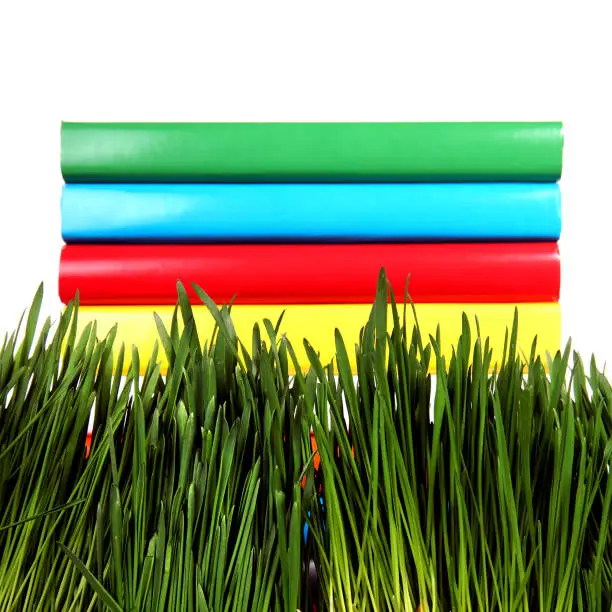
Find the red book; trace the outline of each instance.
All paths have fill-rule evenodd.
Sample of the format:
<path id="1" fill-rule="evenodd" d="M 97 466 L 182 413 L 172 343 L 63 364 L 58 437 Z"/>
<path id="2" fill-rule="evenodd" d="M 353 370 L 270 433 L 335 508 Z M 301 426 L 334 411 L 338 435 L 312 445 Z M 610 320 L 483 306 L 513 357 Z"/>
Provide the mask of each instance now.
<path id="1" fill-rule="evenodd" d="M 558 301 L 560 289 L 560 258 L 557 243 L 544 243 L 349 244 L 315 244 L 131 245 L 68 245 L 63 248 L 60 265 L 59 292 L 64 304 L 72 299 L 78 288 L 81 303 L 89 305 L 154 305 L 173 304 L 177 302 L 176 283 L 181 279 L 190 296 L 195 296 L 191 283 L 198 284 L 217 304 L 227 303 L 235 297 L 235 304 L 373 303 L 380 268 L 384 266 L 398 301 L 403 301 L 406 279 L 410 274 L 409 295 L 417 303 L 547 302 Z"/>

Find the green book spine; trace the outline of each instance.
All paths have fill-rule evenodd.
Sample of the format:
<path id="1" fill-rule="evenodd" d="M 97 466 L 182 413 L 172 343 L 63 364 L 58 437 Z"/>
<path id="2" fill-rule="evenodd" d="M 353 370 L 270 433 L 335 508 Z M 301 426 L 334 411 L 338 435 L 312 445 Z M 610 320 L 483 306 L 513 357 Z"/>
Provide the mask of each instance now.
<path id="1" fill-rule="evenodd" d="M 62 127 L 62 173 L 66 182 L 425 182 L 500 182 L 504 181 L 551 182 L 561 178 L 563 138 L 561 122 L 390 123 L 63 123 Z"/>

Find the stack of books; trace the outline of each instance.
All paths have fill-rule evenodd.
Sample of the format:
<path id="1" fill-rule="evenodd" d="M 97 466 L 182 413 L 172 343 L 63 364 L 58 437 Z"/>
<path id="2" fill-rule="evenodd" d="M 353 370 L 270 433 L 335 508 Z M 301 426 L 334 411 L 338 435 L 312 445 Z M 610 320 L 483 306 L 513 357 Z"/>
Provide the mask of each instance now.
<path id="1" fill-rule="evenodd" d="M 169 328 L 177 297 L 176 282 L 181 280 L 192 299 L 200 340 L 212 337 L 215 322 L 207 307 L 200 304 L 192 283 L 202 288 L 218 306 L 232 302 L 232 319 L 239 337 L 248 345 L 254 324 L 283 317 L 279 332 L 288 335 L 305 370 L 310 366 L 302 342 L 306 337 L 326 364 L 335 354 L 334 332 L 337 328 L 350 348 L 369 316 L 380 269 L 384 267 L 398 301 L 404 300 L 406 283 L 424 338 L 441 328 L 443 349 L 448 355 L 460 334 L 463 313 L 478 321 L 482 335 L 490 337 L 494 364 L 502 355 L 505 336 L 518 306 L 519 328 L 518 349 L 528 355 L 537 334 L 537 353 L 556 352 L 561 344 L 559 239 L 561 230 L 562 127 L 560 123 L 62 123 L 62 232 L 65 243 L 60 260 L 59 292 L 64 304 L 80 292 L 80 327 L 95 319 L 100 337 L 118 323 L 117 341 L 138 347 L 143 368 L 158 338 L 154 311 Z M 167 367 L 161 351 L 162 371 Z"/>

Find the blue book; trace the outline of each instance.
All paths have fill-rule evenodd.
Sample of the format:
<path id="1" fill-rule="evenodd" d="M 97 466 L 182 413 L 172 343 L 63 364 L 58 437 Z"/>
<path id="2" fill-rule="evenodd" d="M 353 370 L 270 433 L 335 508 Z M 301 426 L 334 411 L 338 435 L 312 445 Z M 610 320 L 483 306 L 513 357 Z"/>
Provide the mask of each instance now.
<path id="1" fill-rule="evenodd" d="M 488 183 L 431 184 L 408 184 L 71 184 L 64 187 L 62 198 L 62 235 L 66 243 L 87 242 L 193 242 L 406 242 L 519 240 L 524 241 L 554 241 L 559 239 L 561 230 L 561 198 L 558 183 Z"/>

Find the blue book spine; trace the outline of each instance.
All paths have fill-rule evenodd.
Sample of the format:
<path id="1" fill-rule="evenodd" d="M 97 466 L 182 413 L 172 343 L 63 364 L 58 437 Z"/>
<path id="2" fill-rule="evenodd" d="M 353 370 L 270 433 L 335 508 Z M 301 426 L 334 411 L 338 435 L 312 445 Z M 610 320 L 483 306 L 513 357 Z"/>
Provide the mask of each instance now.
<path id="1" fill-rule="evenodd" d="M 149 242 L 315 242 L 319 241 L 360 242 L 500 241 L 505 240 L 557 241 L 561 232 L 561 197 L 557 183 L 463 183 L 458 184 L 122 184 L 65 185 L 62 197 L 62 234 L 65 242 Z"/>

